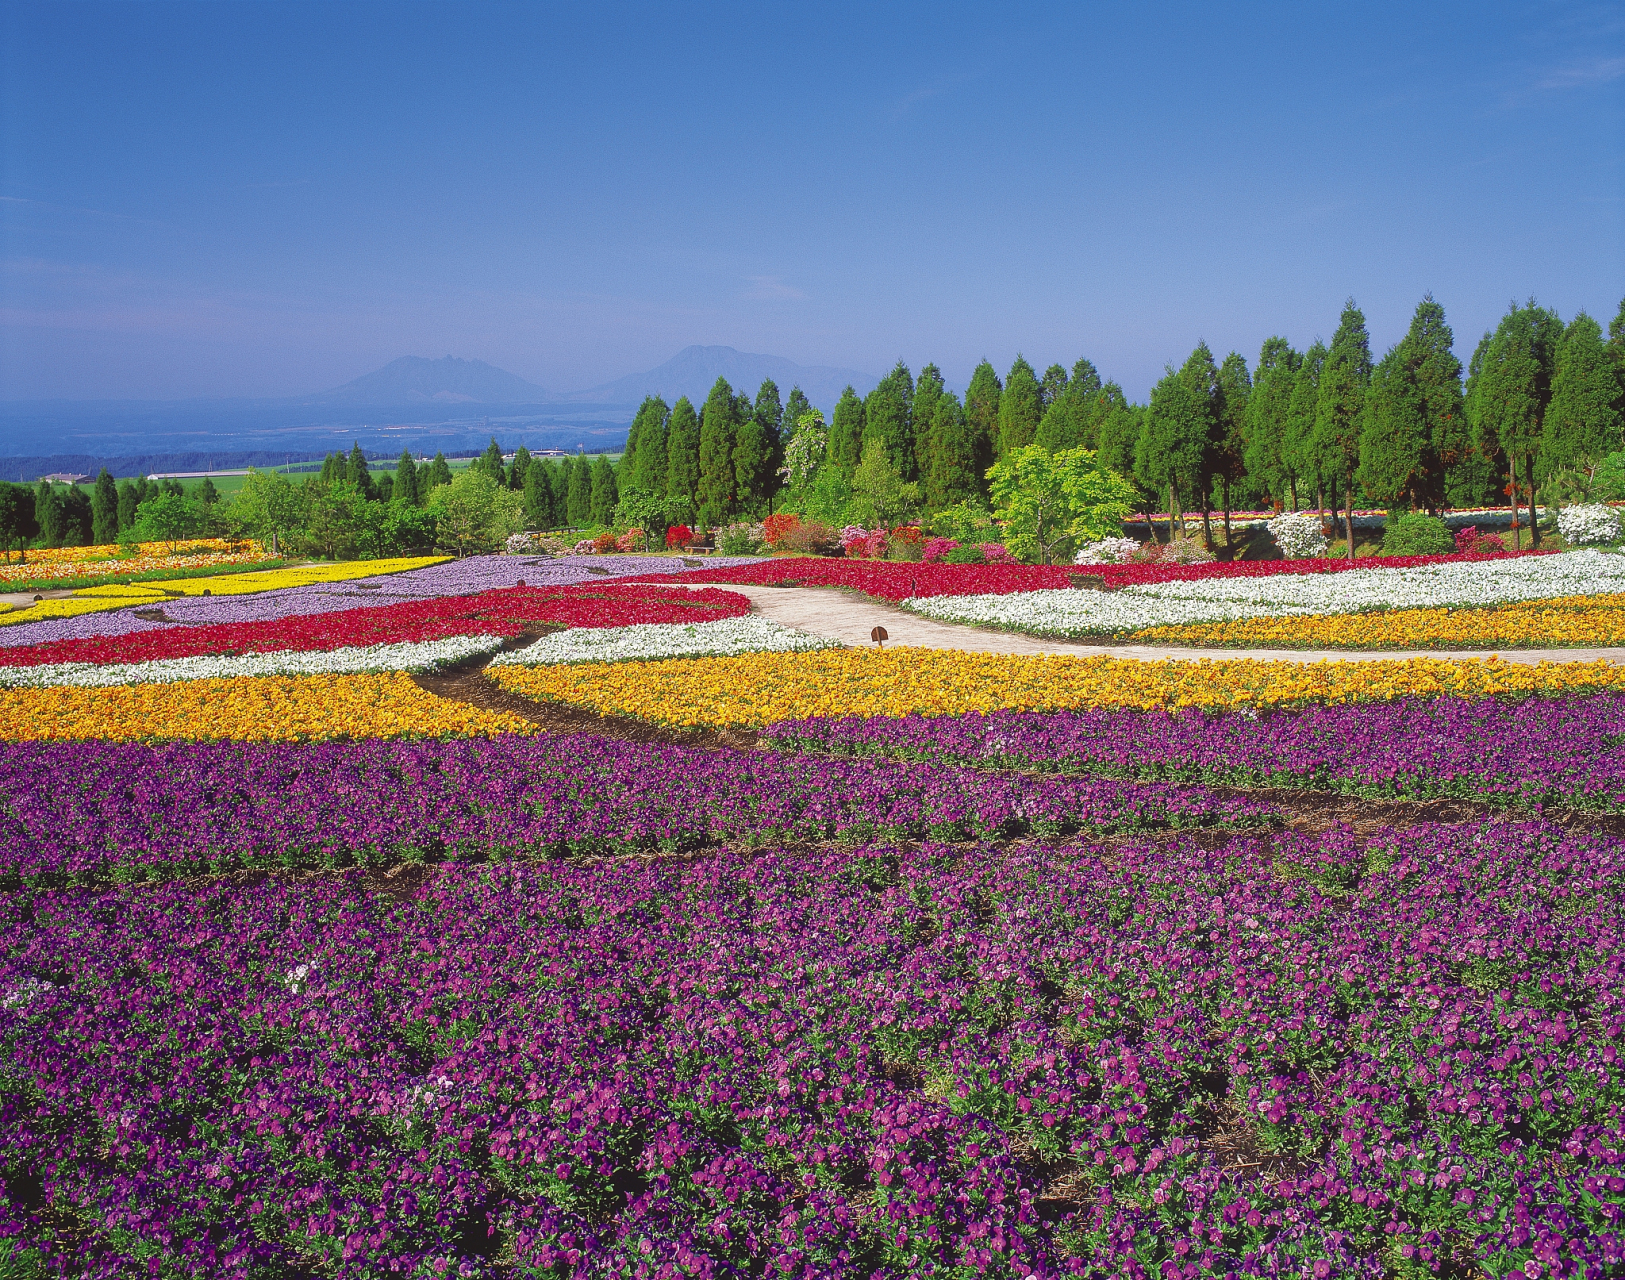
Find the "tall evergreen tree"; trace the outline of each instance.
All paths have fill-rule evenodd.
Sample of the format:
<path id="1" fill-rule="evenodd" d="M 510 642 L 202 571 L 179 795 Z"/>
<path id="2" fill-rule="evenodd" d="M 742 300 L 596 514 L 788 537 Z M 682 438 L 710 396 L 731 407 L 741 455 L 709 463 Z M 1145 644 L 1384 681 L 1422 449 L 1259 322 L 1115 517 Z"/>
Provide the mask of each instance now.
<path id="1" fill-rule="evenodd" d="M 733 453 L 738 427 L 737 406 L 732 389 L 724 378 L 719 377 L 708 396 L 702 412 L 699 443 L 698 503 L 700 524 L 707 527 L 720 523 L 734 512 L 736 499 L 736 482 Z"/>
<path id="2" fill-rule="evenodd" d="M 911 430 L 914 453 L 914 471 L 922 485 L 922 494 L 928 489 L 934 443 L 935 401 L 944 393 L 945 385 L 940 370 L 929 362 L 922 370 L 915 384 L 911 413 Z"/>
<path id="3" fill-rule="evenodd" d="M 323 487 L 327 487 L 346 478 L 346 468 L 344 460 L 339 454 L 329 453 L 324 459 L 323 465 L 317 481 Z"/>
<path id="4" fill-rule="evenodd" d="M 531 529 L 546 530 L 555 526 L 553 515 L 552 469 L 543 458 L 533 458 L 526 473 L 524 491 L 526 526 Z"/>
<path id="5" fill-rule="evenodd" d="M 964 413 L 967 426 L 976 449 L 978 477 L 983 478 L 995 455 L 998 441 L 1000 404 L 1002 397 L 1002 383 L 990 362 L 984 359 L 976 366 L 967 389 L 964 402 Z"/>
<path id="6" fill-rule="evenodd" d="M 1494 448 L 1506 457 L 1509 471 L 1508 489 L 1516 510 L 1518 495 L 1518 473 L 1521 468 L 1528 498 L 1532 546 L 1539 546 L 1539 530 L 1534 521 L 1534 469 L 1544 430 L 1544 419 L 1550 400 L 1562 325 L 1556 314 L 1531 302 L 1522 307 L 1512 304 L 1474 364 L 1467 399 L 1482 448 Z"/>
<path id="7" fill-rule="evenodd" d="M 417 469 L 409 449 L 404 448 L 397 461 L 391 497 L 394 502 L 406 506 L 420 506 Z"/>
<path id="8" fill-rule="evenodd" d="M 1351 298 L 1347 300 L 1322 370 L 1316 405 L 1314 447 L 1329 477 L 1335 477 L 1344 496 L 1348 557 L 1355 558 L 1352 518 L 1354 476 L 1358 465 L 1366 397 L 1372 371 L 1369 338 L 1363 314 Z"/>
<path id="9" fill-rule="evenodd" d="M 635 452 L 632 447 L 633 439 L 629 436 L 628 452 L 622 459 L 620 480 L 623 488 L 636 488 L 652 495 L 663 496 L 666 490 L 667 472 L 667 425 L 671 411 L 659 396 L 645 397 L 634 420 Z"/>
<path id="10" fill-rule="evenodd" d="M 849 384 L 844 388 L 835 408 L 831 423 L 827 456 L 829 462 L 843 479 L 849 481 L 861 458 L 865 426 L 864 403 Z"/>
<path id="11" fill-rule="evenodd" d="M 136 513 L 139 502 L 137 487 L 132 481 L 127 480 L 118 485 L 118 523 L 121 531 L 132 527 L 136 520 Z"/>
<path id="12" fill-rule="evenodd" d="M 1222 514 L 1226 546 L 1230 547 L 1230 511 L 1233 499 L 1233 492 L 1246 478 L 1245 459 L 1248 419 L 1246 410 L 1254 387 L 1244 357 L 1232 350 L 1218 368 L 1215 432 L 1210 442 L 1207 470 L 1212 478 L 1209 486 L 1215 489 Z"/>
<path id="13" fill-rule="evenodd" d="M 81 546 L 90 544 L 93 537 L 93 511 L 90 495 L 76 485 L 67 485 L 61 495 L 62 546 Z"/>
<path id="14" fill-rule="evenodd" d="M 64 506 L 61 496 L 56 493 L 52 483 L 41 480 L 36 490 L 34 509 L 34 519 L 39 531 L 39 537 L 47 548 L 56 548 L 65 545 L 66 525 Z"/>
<path id="15" fill-rule="evenodd" d="M 1550 404 L 1545 415 L 1537 476 L 1541 480 L 1563 468 L 1594 464 L 1622 447 L 1621 390 L 1597 321 L 1581 310 L 1569 324 L 1558 347 Z"/>
<path id="16" fill-rule="evenodd" d="M 692 405 L 686 396 L 679 398 L 672 410 L 667 429 L 667 459 L 666 496 L 670 500 L 684 504 L 691 511 L 696 509 L 699 478 L 699 449 L 700 423 Z"/>
<path id="17" fill-rule="evenodd" d="M 426 469 L 428 473 L 427 485 L 425 484 L 423 474 L 419 474 L 419 496 L 420 502 L 424 501 L 432 489 L 451 482 L 451 471 L 448 462 L 443 453 L 438 451 Z"/>
<path id="18" fill-rule="evenodd" d="M 934 512 L 983 495 L 985 491 L 984 474 L 978 471 L 978 444 L 960 402 L 953 392 L 940 385 L 924 402 L 929 408 L 918 408 L 917 430 L 930 438 L 929 465 L 922 483 L 923 497 L 927 510 Z M 928 411 L 930 416 L 928 421 L 922 417 Z"/>
<path id="19" fill-rule="evenodd" d="M 777 484 L 777 472 L 784 422 L 778 387 L 770 378 L 762 383 L 750 412 L 739 427 L 734 447 L 735 490 L 739 505 L 752 513 L 764 513 L 769 510 Z"/>
<path id="20" fill-rule="evenodd" d="M 522 444 L 516 450 L 512 464 L 508 468 L 504 481 L 508 488 L 517 491 L 522 491 L 526 482 L 531 456 L 527 447 Z"/>
<path id="21" fill-rule="evenodd" d="M 618 493 L 615 470 L 605 455 L 600 454 L 595 459 L 590 468 L 590 521 L 593 525 L 604 526 L 611 524 L 614 510 L 618 500 Z"/>
<path id="22" fill-rule="evenodd" d="M 1096 398 L 1100 408 L 1096 415 L 1094 446 L 1098 463 L 1128 480 L 1135 477 L 1135 454 L 1142 428 L 1143 407 L 1129 404 L 1120 386 L 1114 382 L 1108 382 L 1100 390 Z"/>
<path id="23" fill-rule="evenodd" d="M 1622 412 L 1625 412 L 1625 299 L 1622 299 L 1618 311 L 1609 326 L 1609 338 L 1607 346 L 1611 362 L 1620 385 L 1622 399 L 1621 404 Z"/>
<path id="24" fill-rule="evenodd" d="M 567 458 L 566 503 L 567 517 L 571 528 L 585 528 L 592 520 L 592 501 L 590 468 L 584 456 L 578 454 Z"/>
<path id="25" fill-rule="evenodd" d="M 1031 366 L 1019 353 L 1006 378 L 999 403 L 997 452 L 1000 459 L 1033 442 L 1043 411 L 1042 396 L 1038 380 Z"/>
<path id="26" fill-rule="evenodd" d="M 1317 512 L 1324 509 L 1324 487 L 1325 473 L 1315 448 L 1314 435 L 1320 380 L 1327 355 L 1326 346 L 1317 338 L 1304 355 L 1297 369 L 1289 402 L 1282 450 L 1304 488 L 1303 497 L 1307 497 L 1312 487 Z"/>
<path id="27" fill-rule="evenodd" d="M 118 494 L 117 487 L 109 471 L 105 467 L 100 469 L 94 488 L 92 499 L 93 521 L 93 544 L 105 545 L 116 541 L 120 530 L 118 515 Z"/>
<path id="28" fill-rule="evenodd" d="M 1064 394 L 1068 387 L 1068 374 L 1064 367 L 1056 363 L 1047 368 L 1040 382 L 1040 397 L 1042 406 L 1046 410 Z"/>
<path id="29" fill-rule="evenodd" d="M 787 427 L 778 385 L 770 378 L 762 381 L 749 415 L 761 427 L 771 451 L 776 453 Z"/>
<path id="30" fill-rule="evenodd" d="M 1055 364 L 1046 373 L 1042 389 L 1045 397 L 1045 408 L 1034 437 L 1034 443 L 1051 452 L 1079 448 L 1094 449 L 1099 419 L 1105 408 L 1100 396 L 1100 380 L 1092 364 L 1083 358 L 1075 364 L 1071 378 Z"/>
<path id="31" fill-rule="evenodd" d="M 912 434 L 912 406 L 914 387 L 911 371 L 900 359 L 893 370 L 883 378 L 864 400 L 863 444 L 878 440 L 886 450 L 892 465 L 905 481 L 912 480 L 917 471 L 917 461 Z"/>
<path id="32" fill-rule="evenodd" d="M 1418 306 L 1407 334 L 1374 368 L 1364 414 L 1358 475 L 1365 492 L 1376 501 L 1435 509 L 1445 498 L 1447 471 L 1462 464 L 1472 447 L 1462 402 L 1460 361 L 1453 355 L 1453 336 L 1440 305 L 1428 294 Z"/>
<path id="33" fill-rule="evenodd" d="M 344 479 L 354 486 L 365 496 L 370 498 L 375 496 L 375 489 L 364 454 L 357 441 L 353 446 L 345 465 Z"/>
<path id="34" fill-rule="evenodd" d="M 1203 481 L 1203 460 L 1213 425 L 1213 405 L 1202 389 L 1197 378 L 1169 366 L 1152 391 L 1151 401 L 1136 448 L 1135 477 L 1153 492 L 1168 494 L 1171 537 L 1187 505 L 1198 493 Z"/>
<path id="35" fill-rule="evenodd" d="M 496 484 L 503 487 L 506 483 L 506 474 L 502 451 L 494 436 L 493 436 L 477 464 Z"/>
<path id="36" fill-rule="evenodd" d="M 1284 337 L 1272 336 L 1262 346 L 1251 393 L 1248 399 L 1246 442 L 1243 453 L 1243 466 L 1256 490 L 1274 500 L 1287 499 L 1295 511 L 1297 504 L 1297 471 L 1286 451 L 1287 422 L 1293 387 L 1301 357 Z"/>

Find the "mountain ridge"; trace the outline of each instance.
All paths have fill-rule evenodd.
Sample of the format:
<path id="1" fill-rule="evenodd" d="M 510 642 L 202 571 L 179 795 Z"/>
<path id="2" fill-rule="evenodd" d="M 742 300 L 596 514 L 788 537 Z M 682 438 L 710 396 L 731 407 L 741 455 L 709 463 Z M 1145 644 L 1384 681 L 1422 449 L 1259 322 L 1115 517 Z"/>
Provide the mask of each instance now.
<path id="1" fill-rule="evenodd" d="M 638 404 L 646 395 L 658 395 L 670 401 L 685 395 L 698 406 L 718 377 L 725 377 L 733 388 L 753 394 L 766 377 L 777 382 L 782 400 L 798 384 L 812 403 L 831 410 L 846 384 L 863 394 L 880 381 L 874 374 L 831 366 L 801 365 L 784 357 L 740 351 L 730 346 L 694 344 L 687 347 L 660 366 L 560 397 L 564 400 Z"/>
<path id="2" fill-rule="evenodd" d="M 466 360 L 448 355 L 437 360 L 418 356 L 401 356 L 379 369 L 309 399 L 318 403 L 401 405 L 428 403 L 443 404 L 534 404 L 555 401 L 558 396 L 514 374 L 480 360 Z"/>

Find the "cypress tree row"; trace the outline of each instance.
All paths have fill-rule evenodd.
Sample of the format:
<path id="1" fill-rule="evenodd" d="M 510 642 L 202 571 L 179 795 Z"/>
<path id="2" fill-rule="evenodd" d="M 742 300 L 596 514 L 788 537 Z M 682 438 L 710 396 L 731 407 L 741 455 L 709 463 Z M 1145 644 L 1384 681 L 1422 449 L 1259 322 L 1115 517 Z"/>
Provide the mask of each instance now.
<path id="1" fill-rule="evenodd" d="M 1542 438 L 1562 326 L 1556 314 L 1531 302 L 1520 308 L 1514 304 L 1475 354 L 1466 401 L 1481 451 L 1500 454 L 1506 459 L 1507 489 L 1516 510 L 1520 491 L 1528 497 L 1531 545 L 1539 547 L 1539 531 L 1534 519 L 1534 460 Z M 1525 484 L 1519 486 L 1520 462 Z"/>
<path id="2" fill-rule="evenodd" d="M 927 481 L 931 473 L 935 445 L 934 430 L 936 402 L 945 392 L 944 380 L 939 369 L 933 364 L 926 364 L 915 383 L 911 415 L 911 429 L 914 457 L 913 475 L 923 482 Z"/>
<path id="3" fill-rule="evenodd" d="M 645 398 L 634 421 L 636 432 L 635 451 L 629 438 L 628 451 L 621 463 L 622 485 L 626 488 L 634 488 L 658 497 L 665 493 L 667 474 L 667 426 L 671 413 L 663 399 L 653 396 Z"/>
<path id="4" fill-rule="evenodd" d="M 879 382 L 863 403 L 862 447 L 875 440 L 883 446 L 892 464 L 905 481 L 912 480 L 917 473 L 918 463 L 912 435 L 912 418 L 914 383 L 908 367 L 900 359 L 893 370 Z"/>
<path id="5" fill-rule="evenodd" d="M 618 498 L 618 493 L 614 469 L 605 455 L 599 454 L 591 465 L 590 474 L 590 492 L 589 523 L 603 526 L 610 524 Z"/>
<path id="6" fill-rule="evenodd" d="M 1262 346 L 1247 407 L 1246 441 L 1243 451 L 1243 465 L 1256 492 L 1262 496 L 1288 504 L 1291 510 L 1297 510 L 1297 470 L 1287 451 L 1288 416 L 1297 370 L 1302 358 L 1284 337 L 1272 336 Z"/>

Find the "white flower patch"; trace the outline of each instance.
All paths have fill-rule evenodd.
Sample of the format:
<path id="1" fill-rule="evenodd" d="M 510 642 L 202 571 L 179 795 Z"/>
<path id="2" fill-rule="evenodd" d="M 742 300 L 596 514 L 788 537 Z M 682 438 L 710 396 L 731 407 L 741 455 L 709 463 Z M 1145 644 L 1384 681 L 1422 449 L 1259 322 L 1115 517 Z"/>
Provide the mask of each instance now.
<path id="1" fill-rule="evenodd" d="M 1455 562 L 1407 568 L 1365 568 L 1326 574 L 1285 574 L 1254 578 L 1213 578 L 1132 586 L 1113 593 L 1058 590 L 996 595 L 916 598 L 904 601 L 902 607 L 936 619 L 1069 638 L 1126 634 L 1147 627 L 1233 621 L 1246 618 L 1336 614 L 1399 608 L 1487 606 L 1565 596 L 1625 592 L 1625 557 L 1590 550 L 1555 555 L 1479 562 Z"/>
<path id="2" fill-rule="evenodd" d="M 62 686 L 95 687 L 237 677 L 431 671 L 498 650 L 502 640 L 491 636 L 461 636 L 432 641 L 397 643 L 319 651 L 283 651 L 235 656 L 208 655 L 123 664 L 69 663 L 0 667 L 0 688 Z"/>
<path id="3" fill-rule="evenodd" d="M 1616 509 L 1602 504 L 1584 504 L 1565 507 L 1560 510 L 1557 519 L 1559 533 L 1567 544 L 1574 546 L 1613 542 L 1619 538 L 1621 525 L 1620 514 Z"/>
<path id="4" fill-rule="evenodd" d="M 761 651 L 800 651 L 842 646 L 838 641 L 787 628 L 757 616 L 747 615 L 701 623 L 643 624 L 614 628 L 574 628 L 543 637 L 524 649 L 498 655 L 490 665 L 546 665 L 568 663 L 633 661 L 706 656 L 722 656 Z"/>
<path id="5" fill-rule="evenodd" d="M 1126 537 L 1110 537 L 1086 544 L 1077 551 L 1073 561 L 1074 565 L 1118 564 L 1128 562 L 1140 548 L 1138 540 Z"/>
<path id="6" fill-rule="evenodd" d="M 1269 533 L 1288 559 L 1310 558 L 1324 554 L 1328 545 L 1320 516 L 1288 513 L 1270 520 L 1267 525 Z"/>

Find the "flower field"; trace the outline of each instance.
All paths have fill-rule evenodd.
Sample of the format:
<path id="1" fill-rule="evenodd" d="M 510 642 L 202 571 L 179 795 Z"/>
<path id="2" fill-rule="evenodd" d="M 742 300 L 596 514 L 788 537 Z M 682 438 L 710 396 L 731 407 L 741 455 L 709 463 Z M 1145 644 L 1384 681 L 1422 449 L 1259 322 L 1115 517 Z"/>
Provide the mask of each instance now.
<path id="1" fill-rule="evenodd" d="M 1012 565 L 514 555 L 235 574 L 243 589 L 110 587 L 0 629 L 0 1276 L 656 1278 L 1298 1278 L 1582 1280 L 1625 1272 L 1625 664 L 1486 660 L 1156 661 L 843 646 L 754 614 L 729 582 L 831 584 L 938 616 L 1060 632 L 1135 625 L 1192 644 L 1443 645 L 1499 625 L 1497 644 L 1609 644 L 1625 588 L 1615 557 L 1568 553 L 1403 561 L 1099 566 L 1117 591 L 1074 590 L 1065 570 Z"/>
<path id="2" fill-rule="evenodd" d="M 277 558 L 256 544 L 234 544 L 222 539 L 203 539 L 181 543 L 172 554 L 167 543 L 138 543 L 131 554 L 120 555 L 121 547 L 115 545 L 31 550 L 24 561 L 0 564 L 0 591 L 21 590 L 30 585 L 49 582 L 70 584 L 85 580 L 112 577 L 144 577 L 175 573 L 277 563 Z"/>

